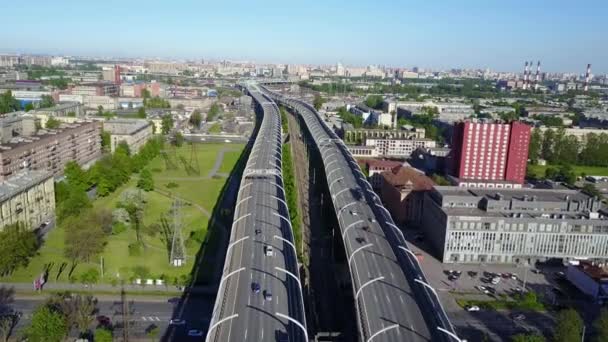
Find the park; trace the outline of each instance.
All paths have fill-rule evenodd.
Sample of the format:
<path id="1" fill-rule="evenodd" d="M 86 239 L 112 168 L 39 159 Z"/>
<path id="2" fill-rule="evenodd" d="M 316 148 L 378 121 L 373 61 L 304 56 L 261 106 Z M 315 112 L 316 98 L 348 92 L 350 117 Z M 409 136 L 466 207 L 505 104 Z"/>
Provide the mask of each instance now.
<path id="1" fill-rule="evenodd" d="M 94 287 L 102 283 L 105 287 L 126 284 L 146 286 L 152 285 L 162 291 L 167 286 L 184 286 L 188 284 L 195 258 L 207 238 L 208 227 L 215 205 L 230 174 L 235 167 L 244 148 L 244 144 L 192 144 L 186 143 L 178 147 L 167 143 L 159 155 L 150 160 L 143 171 L 131 175 L 128 181 L 104 197 L 98 196 L 91 201 L 92 206 L 87 212 L 108 216 L 109 233 L 100 248 L 101 252 L 85 260 L 76 260 L 66 257 L 66 241 L 70 241 L 70 224 L 79 224 L 71 220 L 59 221 L 56 227 L 48 232 L 36 254 L 30 260 L 26 267 L 19 267 L 11 273 L 0 278 L 3 283 L 31 283 L 45 273 L 46 284 L 80 284 Z M 184 265 L 178 268 L 170 263 L 172 253 L 175 227 L 179 227 L 182 240 Z M 145 190 L 141 189 L 141 179 L 146 173 L 151 174 L 152 184 Z M 130 215 L 132 206 L 136 207 L 135 216 Z"/>

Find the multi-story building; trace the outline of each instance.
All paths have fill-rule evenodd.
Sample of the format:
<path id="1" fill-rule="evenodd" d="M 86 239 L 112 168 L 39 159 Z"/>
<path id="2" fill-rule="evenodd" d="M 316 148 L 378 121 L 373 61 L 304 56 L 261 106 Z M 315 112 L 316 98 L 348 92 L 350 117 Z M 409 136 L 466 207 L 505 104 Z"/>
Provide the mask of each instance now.
<path id="1" fill-rule="evenodd" d="M 458 187 L 435 186 L 424 198 L 423 226 L 428 239 L 442 261 L 448 263 L 524 263 L 531 264 L 551 258 L 561 258 L 566 259 L 585 258 L 603 260 L 608 259 L 608 222 L 606 208 L 602 207 L 599 199 L 584 192 L 573 190 L 522 189 L 517 190 L 475 189 L 465 189 Z"/>
<path id="2" fill-rule="evenodd" d="M 345 129 L 342 135 L 346 143 L 353 142 L 364 144 L 368 138 L 379 139 L 423 139 L 425 136 L 425 128 L 412 128 L 390 130 L 380 129 L 368 129 L 364 128 L 358 129 Z"/>
<path id="3" fill-rule="evenodd" d="M 405 162 L 402 162 L 389 160 L 373 159 L 366 159 L 365 164 L 367 169 L 367 173 L 368 179 L 374 190 L 379 190 L 382 183 L 382 173 L 391 170 L 395 168 L 400 168 L 405 165 L 409 165 Z"/>
<path id="4" fill-rule="evenodd" d="M 564 128 L 564 136 L 573 136 L 580 142 L 585 143 L 589 134 L 594 134 L 598 135 L 603 134 L 608 134 L 608 129 L 592 128 L 588 128 L 573 127 L 569 128 Z M 553 130 L 551 131 L 557 132 L 558 129 L 549 127 L 542 126 L 537 128 L 543 133 L 548 130 Z"/>
<path id="5" fill-rule="evenodd" d="M 74 95 L 97 96 L 117 96 L 119 93 L 119 87 L 117 84 L 109 82 L 97 82 L 95 83 L 87 83 L 75 86 L 71 92 Z"/>
<path id="6" fill-rule="evenodd" d="M 36 132 L 35 117 L 27 114 L 24 112 L 14 112 L 5 114 L 0 119 L 0 143 L 4 143 L 8 142 L 12 139 L 17 136 L 28 136 L 33 134 Z"/>
<path id="7" fill-rule="evenodd" d="M 12 138 L 7 142 L 3 142 L 0 146 L 0 180 L 4 180 L 13 175 L 28 170 L 41 170 L 49 172 L 54 176 L 62 175 L 66 162 L 75 161 L 82 166 L 101 156 L 101 122 L 80 122 L 71 124 L 62 124 L 60 128 L 51 130 L 42 129 L 32 135 L 26 137 L 22 136 Z"/>
<path id="8" fill-rule="evenodd" d="M 413 151 L 420 147 L 429 148 L 436 147 L 436 142 L 433 140 L 424 138 L 410 139 L 403 139 L 393 138 L 383 139 L 367 138 L 364 146 L 370 146 L 376 148 L 378 155 L 387 157 L 408 158 L 410 157 Z"/>
<path id="9" fill-rule="evenodd" d="M 390 213 L 395 222 L 402 224 L 406 223 L 409 225 L 418 225 L 421 223 L 423 212 L 424 194 L 432 189 L 434 182 L 418 170 L 410 167 L 395 167 L 381 174 L 380 194 L 383 202 Z"/>
<path id="10" fill-rule="evenodd" d="M 47 108 L 39 109 L 34 112 L 36 114 L 43 114 L 51 116 L 68 116 L 72 113 L 77 117 L 84 115 L 82 104 L 78 102 L 65 102 L 63 103 L 59 103 L 52 107 Z"/>
<path id="11" fill-rule="evenodd" d="M 144 119 L 114 119 L 103 122 L 103 130 L 110 133 L 111 151 L 112 153 L 121 142 L 126 142 L 130 149 L 131 153 L 137 153 L 142 146 L 153 136 L 153 124 Z"/>
<path id="12" fill-rule="evenodd" d="M 50 173 L 43 171 L 31 171 L 19 173 L 1 182 L 0 183 L 0 231 L 6 226 L 20 222 L 30 229 L 35 229 L 41 226 L 45 222 L 53 220 L 55 216 L 55 206 L 54 183 L 53 177 Z"/>
<path id="13" fill-rule="evenodd" d="M 20 64 L 20 56 L 12 55 L 0 55 L 0 67 L 6 67 L 11 68 L 15 66 L 16 65 Z"/>
<path id="14" fill-rule="evenodd" d="M 519 122 L 514 122 L 510 124 L 467 122 L 456 123 L 453 133 L 452 149 L 450 159 L 452 166 L 452 175 L 461 180 L 475 180 L 488 183 L 505 181 L 517 184 L 522 184 L 525 178 L 528 155 L 528 149 L 530 138 L 530 126 Z"/>

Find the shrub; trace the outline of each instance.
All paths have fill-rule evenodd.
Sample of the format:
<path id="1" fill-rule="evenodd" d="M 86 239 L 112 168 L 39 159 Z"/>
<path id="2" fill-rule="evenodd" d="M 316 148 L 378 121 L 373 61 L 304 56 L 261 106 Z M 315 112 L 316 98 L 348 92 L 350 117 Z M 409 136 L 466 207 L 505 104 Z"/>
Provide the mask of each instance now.
<path id="1" fill-rule="evenodd" d="M 114 235 L 118 235 L 127 230 L 127 226 L 125 223 L 119 222 L 120 223 L 115 223 L 112 227 L 112 234 Z"/>
<path id="2" fill-rule="evenodd" d="M 166 183 L 166 187 L 170 189 L 176 188 L 180 186 L 177 183 L 171 182 L 167 184 Z"/>
<path id="3" fill-rule="evenodd" d="M 132 268 L 132 271 L 135 277 L 142 279 L 144 279 L 149 278 L 151 274 L 149 268 L 145 266 L 136 266 Z"/>

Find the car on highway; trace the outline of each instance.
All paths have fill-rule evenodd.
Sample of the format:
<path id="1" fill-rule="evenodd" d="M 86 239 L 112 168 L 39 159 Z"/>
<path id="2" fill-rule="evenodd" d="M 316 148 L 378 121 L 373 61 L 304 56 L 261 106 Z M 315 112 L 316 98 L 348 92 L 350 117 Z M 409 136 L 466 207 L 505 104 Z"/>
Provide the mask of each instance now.
<path id="1" fill-rule="evenodd" d="M 177 326 L 181 326 L 186 324 L 186 321 L 181 319 L 177 319 L 171 319 L 169 323 L 171 325 Z"/>
<path id="2" fill-rule="evenodd" d="M 538 269 L 531 269 L 531 272 L 535 274 L 542 274 L 542 271 Z"/>
<path id="3" fill-rule="evenodd" d="M 255 229 L 255 234 L 257 235 L 261 234 L 261 229 Z"/>
<path id="4" fill-rule="evenodd" d="M 274 252 L 272 246 L 268 245 L 267 244 L 264 248 L 265 254 L 267 256 L 273 256 L 274 254 Z"/>
<path id="5" fill-rule="evenodd" d="M 261 288 L 259 283 L 255 282 L 253 282 L 251 286 L 252 290 L 252 292 L 257 293 L 259 293 Z"/>
<path id="6" fill-rule="evenodd" d="M 466 307 L 465 305 L 465 309 L 469 312 L 475 312 L 480 311 L 480 308 L 478 306 L 472 305 L 467 305 Z"/>
<path id="7" fill-rule="evenodd" d="M 188 336 L 193 337 L 201 337 L 203 336 L 203 332 L 200 330 L 196 329 L 192 329 L 188 331 Z"/>
<path id="8" fill-rule="evenodd" d="M 510 317 L 514 320 L 521 321 L 525 320 L 525 315 L 524 315 L 520 313 L 521 314 L 514 314 Z"/>
<path id="9" fill-rule="evenodd" d="M 263 294 L 264 298 L 264 300 L 268 301 L 272 301 L 272 294 L 269 290 L 265 290 Z"/>
<path id="10" fill-rule="evenodd" d="M 366 241 L 365 238 L 361 237 L 356 237 L 356 239 L 355 239 L 358 243 L 362 244 L 363 243 Z"/>

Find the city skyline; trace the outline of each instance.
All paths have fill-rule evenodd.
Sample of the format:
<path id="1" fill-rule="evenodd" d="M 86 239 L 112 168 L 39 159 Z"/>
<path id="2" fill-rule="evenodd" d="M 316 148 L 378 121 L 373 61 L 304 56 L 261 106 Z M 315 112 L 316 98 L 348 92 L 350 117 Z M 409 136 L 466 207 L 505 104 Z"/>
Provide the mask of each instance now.
<path id="1" fill-rule="evenodd" d="M 450 5 L 356 1 L 347 4 L 311 2 L 299 5 L 276 2 L 262 6 L 240 1 L 228 5 L 217 3 L 203 5 L 188 1 L 168 3 L 135 1 L 127 3 L 108 1 L 102 4 L 84 3 L 75 8 L 67 1 L 51 4 L 38 1 L 0 5 L 0 11 L 13 14 L 5 19 L 6 25 L 20 28 L 9 35 L 0 38 L 4 53 L 23 53 L 125 57 L 129 58 L 144 57 L 248 60 L 261 63 L 308 64 L 382 65 L 398 67 L 490 69 L 497 71 L 522 72 L 524 61 L 541 59 L 544 71 L 582 74 L 587 63 L 592 63 L 594 75 L 608 73 L 608 49 L 601 44 L 603 31 L 592 29 L 608 6 L 600 1 L 587 2 L 584 6 L 563 1 L 528 4 L 520 1 L 489 5 L 479 1 L 469 1 L 458 6 Z M 40 36 L 40 27 L 44 27 L 45 36 Z M 22 25 L 35 20 L 38 25 Z"/>

